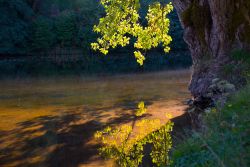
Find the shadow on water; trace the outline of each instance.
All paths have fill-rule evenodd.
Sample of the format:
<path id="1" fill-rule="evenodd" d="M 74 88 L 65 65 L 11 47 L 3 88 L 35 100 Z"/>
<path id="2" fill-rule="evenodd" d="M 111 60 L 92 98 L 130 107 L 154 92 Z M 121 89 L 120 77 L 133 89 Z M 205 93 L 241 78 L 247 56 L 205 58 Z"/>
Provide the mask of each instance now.
<path id="1" fill-rule="evenodd" d="M 134 116 L 134 112 L 139 101 L 144 101 L 149 111 L 146 117 L 159 118 L 165 117 L 165 113 L 171 113 L 175 112 L 178 117 L 183 111 L 183 106 L 179 103 L 190 96 L 186 91 L 189 78 L 189 71 L 179 71 L 166 73 L 118 77 L 104 80 L 90 81 L 67 80 L 67 82 L 63 80 L 49 81 L 26 81 L 28 82 L 11 81 L 1 82 L 0 109 L 0 166 L 25 167 L 64 167 L 89 166 L 93 167 L 106 166 L 111 166 L 99 157 L 97 148 L 100 146 L 93 138 L 95 132 L 101 130 L 107 126 L 114 126 L 133 122 Z"/>
<path id="2" fill-rule="evenodd" d="M 55 116 L 44 116 L 19 123 L 16 129 L 9 131 L 0 131 L 0 139 L 1 143 L 9 143 L 1 150 L 0 161 L 0 166 L 23 166 L 27 167 L 30 166 L 67 167 L 73 167 L 85 164 L 100 158 L 98 156 L 98 149 L 100 146 L 98 143 L 92 142 L 94 134 L 97 130 L 101 130 L 107 126 L 113 126 L 132 122 L 134 118 L 133 110 L 135 110 L 136 102 L 127 100 L 125 100 L 112 106 L 112 108 L 108 107 L 100 108 L 90 108 L 84 107 L 81 109 L 62 111 L 55 111 L 63 114 Z M 114 118 L 110 113 L 101 114 L 104 110 L 108 111 L 114 108 L 120 108 L 122 112 L 116 113 Z M 146 101 L 147 106 L 151 105 L 155 99 L 147 100 Z M 90 113 L 93 119 L 86 119 L 86 113 Z M 105 117 L 105 123 L 100 122 Z M 149 114 L 145 116 L 151 115 Z"/>

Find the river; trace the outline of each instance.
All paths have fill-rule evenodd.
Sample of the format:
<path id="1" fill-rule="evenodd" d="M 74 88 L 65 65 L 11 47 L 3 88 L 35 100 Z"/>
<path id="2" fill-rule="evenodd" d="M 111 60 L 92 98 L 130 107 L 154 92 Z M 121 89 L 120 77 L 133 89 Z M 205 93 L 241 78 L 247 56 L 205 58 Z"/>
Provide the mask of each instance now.
<path id="1" fill-rule="evenodd" d="M 148 117 L 161 119 L 164 123 L 166 113 L 170 114 L 174 117 L 182 115 L 186 107 L 183 102 L 191 96 L 187 89 L 190 78 L 190 70 L 179 70 L 177 71 L 171 71 L 142 74 L 135 74 L 100 77 L 90 77 L 86 78 L 78 77 L 53 78 L 47 79 L 42 78 L 24 79 L 6 79 L 0 81 L 0 166 L 7 166 L 26 167 L 31 166 L 71 167 L 84 166 L 88 167 L 101 166 L 111 166 L 111 162 L 101 159 L 98 155 L 97 149 L 100 145 L 94 141 L 93 136 L 96 130 L 101 130 L 105 125 L 113 126 L 128 123 L 132 121 L 132 115 L 136 108 L 138 102 L 144 101 L 148 110 Z"/>

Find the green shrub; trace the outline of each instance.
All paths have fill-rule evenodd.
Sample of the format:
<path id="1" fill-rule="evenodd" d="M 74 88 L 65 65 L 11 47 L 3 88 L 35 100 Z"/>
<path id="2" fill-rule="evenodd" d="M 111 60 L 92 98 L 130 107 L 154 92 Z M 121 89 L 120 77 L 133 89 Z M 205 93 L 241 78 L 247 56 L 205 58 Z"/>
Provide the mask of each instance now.
<path id="1" fill-rule="evenodd" d="M 75 44 L 76 37 L 78 32 L 78 28 L 77 24 L 76 15 L 72 12 L 65 11 L 57 18 L 56 19 L 55 25 L 56 33 L 57 40 L 61 46 L 61 47 L 74 46 Z"/>
<path id="2" fill-rule="evenodd" d="M 41 51 L 45 51 L 49 49 L 50 49 L 53 44 L 55 40 L 54 37 L 55 37 L 53 32 L 52 29 L 53 24 L 52 23 L 50 20 L 42 17 L 40 17 L 36 19 L 33 24 L 33 28 L 32 45 L 32 49 L 30 50 Z"/>
<path id="3" fill-rule="evenodd" d="M 25 0 L 1 0 L 0 3 L 0 9 L 1 13 L 0 22 L 1 26 L 0 31 L 0 54 L 24 54 L 26 51 L 28 47 L 28 38 L 30 34 L 29 28 L 30 26 L 30 19 L 34 14 L 32 9 L 27 3 Z"/>
<path id="4" fill-rule="evenodd" d="M 247 64 L 250 64 L 250 53 L 246 51 L 242 50 L 236 50 L 234 51 L 233 51 L 231 56 L 234 60 L 239 61 L 241 61 Z"/>
<path id="5" fill-rule="evenodd" d="M 221 167 L 225 166 L 230 167 L 246 167 L 250 165 L 250 130 L 250 118 L 249 114 L 250 106 L 250 85 L 236 95 L 230 99 L 224 108 L 220 111 L 215 110 L 211 113 L 207 114 L 204 119 L 205 119 L 206 130 L 203 134 L 195 132 L 193 133 L 194 135 L 190 137 L 181 143 L 173 150 L 172 157 L 173 162 L 172 166 L 177 167 Z"/>
<path id="6" fill-rule="evenodd" d="M 238 62 L 238 66 L 237 67 L 241 69 L 241 73 L 242 73 L 241 75 L 247 79 L 249 82 L 250 80 L 250 52 L 249 52 L 242 50 L 235 50 L 237 51 L 233 51 L 231 55 L 232 59 Z"/>

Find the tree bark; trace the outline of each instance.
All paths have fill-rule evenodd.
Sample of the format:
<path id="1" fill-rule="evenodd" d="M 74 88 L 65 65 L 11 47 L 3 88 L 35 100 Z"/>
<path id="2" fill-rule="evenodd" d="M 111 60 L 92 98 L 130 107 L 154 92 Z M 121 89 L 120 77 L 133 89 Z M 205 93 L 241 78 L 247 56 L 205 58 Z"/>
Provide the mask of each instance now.
<path id="1" fill-rule="evenodd" d="M 35 11 L 36 11 L 38 6 L 41 1 L 42 0 L 34 0 L 32 5 L 32 9 Z"/>
<path id="2" fill-rule="evenodd" d="M 191 82 L 189 88 L 193 96 L 196 97 L 203 96 L 206 92 L 211 83 L 212 79 L 217 78 L 221 78 L 220 74 L 225 64 L 231 62 L 230 55 L 233 49 L 245 50 L 250 51 L 250 0 L 173 0 L 173 3 L 177 11 L 179 18 L 184 29 L 184 38 L 190 49 L 193 61 L 193 72 Z"/>

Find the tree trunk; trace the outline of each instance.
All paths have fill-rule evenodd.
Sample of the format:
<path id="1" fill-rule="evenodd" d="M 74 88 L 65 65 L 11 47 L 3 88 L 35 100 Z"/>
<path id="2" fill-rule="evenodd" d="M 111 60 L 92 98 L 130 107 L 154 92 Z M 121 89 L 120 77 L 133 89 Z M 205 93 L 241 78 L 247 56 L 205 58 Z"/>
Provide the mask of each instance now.
<path id="1" fill-rule="evenodd" d="M 32 5 L 32 9 L 35 11 L 36 11 L 38 6 L 41 1 L 42 0 L 34 0 Z"/>
<path id="2" fill-rule="evenodd" d="M 173 0 L 173 3 L 176 9 L 182 25 L 184 29 L 184 39 L 188 45 L 193 59 L 193 72 L 191 82 L 189 88 L 194 97 L 203 96 L 206 92 L 211 83 L 212 79 L 217 78 L 221 78 L 220 74 L 225 64 L 230 63 L 230 55 L 233 50 L 231 49 L 250 50 L 250 0 Z"/>

